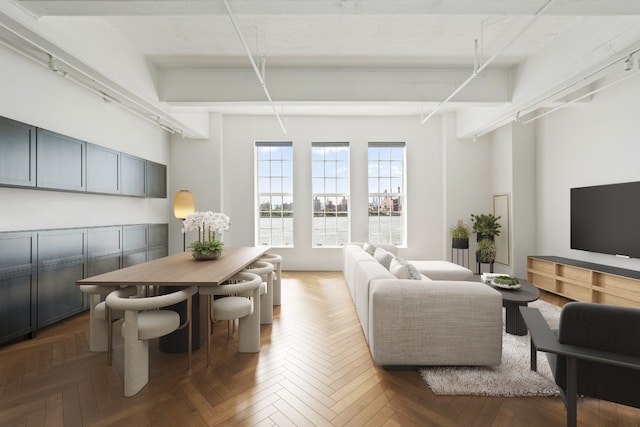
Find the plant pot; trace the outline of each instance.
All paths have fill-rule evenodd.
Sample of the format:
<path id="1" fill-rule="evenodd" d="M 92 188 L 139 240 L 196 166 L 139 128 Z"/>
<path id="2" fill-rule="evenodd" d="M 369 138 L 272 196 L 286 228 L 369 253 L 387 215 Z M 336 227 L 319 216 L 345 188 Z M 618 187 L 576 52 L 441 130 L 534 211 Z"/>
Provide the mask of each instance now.
<path id="1" fill-rule="evenodd" d="M 457 249 L 468 249 L 469 247 L 469 239 L 467 238 L 453 238 L 452 241 L 452 248 Z"/>
<path id="2" fill-rule="evenodd" d="M 220 255 L 220 253 L 215 252 L 217 253 L 204 254 L 197 252 L 192 252 L 192 255 L 194 259 L 198 261 L 209 260 L 213 260 L 217 259 Z"/>
<path id="3" fill-rule="evenodd" d="M 482 260 L 479 251 L 476 251 L 476 263 L 489 263 L 491 264 L 495 262 L 495 258 L 490 260 Z"/>

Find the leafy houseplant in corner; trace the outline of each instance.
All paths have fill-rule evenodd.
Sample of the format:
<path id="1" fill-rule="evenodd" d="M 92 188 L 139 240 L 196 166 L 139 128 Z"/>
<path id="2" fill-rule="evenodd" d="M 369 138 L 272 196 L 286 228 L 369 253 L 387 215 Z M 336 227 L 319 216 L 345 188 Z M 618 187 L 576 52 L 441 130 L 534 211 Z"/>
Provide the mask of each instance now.
<path id="1" fill-rule="evenodd" d="M 488 263 L 492 263 L 495 261 L 496 253 L 496 249 L 495 242 L 487 238 L 484 238 L 478 242 L 476 254 L 477 258 L 477 262 Z"/>
<path id="2" fill-rule="evenodd" d="M 477 242 L 479 242 L 485 238 L 489 239 L 493 241 L 495 236 L 499 236 L 501 225 L 498 221 L 501 219 L 501 216 L 496 216 L 492 214 L 476 214 L 478 215 L 471 214 L 472 226 L 473 232 L 477 234 Z"/>
<path id="3" fill-rule="evenodd" d="M 222 213 L 216 213 L 209 211 L 205 212 L 195 212 L 187 217 L 183 222 L 182 232 L 185 233 L 189 231 L 198 230 L 198 239 L 189 245 L 193 257 L 197 260 L 206 260 L 215 259 L 219 257 L 223 250 L 224 244 L 222 241 L 216 240 L 216 233 L 221 234 L 229 229 L 230 221 L 229 217 Z"/>
<path id="4" fill-rule="evenodd" d="M 452 237 L 452 248 L 457 249 L 469 249 L 469 237 L 471 233 L 471 229 L 468 225 L 464 224 L 462 220 L 458 220 L 457 224 L 451 228 L 450 232 Z"/>

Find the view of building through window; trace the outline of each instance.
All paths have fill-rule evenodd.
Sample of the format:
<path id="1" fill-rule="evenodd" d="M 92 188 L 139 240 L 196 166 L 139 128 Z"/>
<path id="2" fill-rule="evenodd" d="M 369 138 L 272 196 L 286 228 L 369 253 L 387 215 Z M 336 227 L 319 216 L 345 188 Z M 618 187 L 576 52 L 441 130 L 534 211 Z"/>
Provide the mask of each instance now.
<path id="1" fill-rule="evenodd" d="M 312 185 L 312 247 L 340 247 L 350 240 L 350 205 L 349 142 L 313 142 L 312 147 L 311 181 Z M 261 142 L 256 142 L 256 244 L 277 247 L 292 247 L 294 242 L 293 159 L 292 142 Z M 401 246 L 406 245 L 405 184 L 405 142 L 369 142 L 368 150 L 368 241 L 374 243 L 389 243 Z"/>
<path id="2" fill-rule="evenodd" d="M 405 245 L 405 213 L 404 206 L 406 202 L 404 195 L 404 178 L 405 146 L 404 142 L 370 142 L 368 149 L 368 193 L 369 242 L 376 243 L 388 243 L 396 245 Z"/>
<path id="3" fill-rule="evenodd" d="M 293 151 L 292 142 L 256 142 L 256 175 L 257 183 L 256 187 L 258 208 L 257 212 L 256 245 L 267 245 L 275 247 L 292 247 L 294 242 L 293 219 Z"/>
<path id="4" fill-rule="evenodd" d="M 312 184 L 313 218 L 312 247 L 332 247 L 341 246 L 349 241 L 349 144 L 345 142 L 333 142 L 317 143 L 313 142 L 312 147 Z"/>

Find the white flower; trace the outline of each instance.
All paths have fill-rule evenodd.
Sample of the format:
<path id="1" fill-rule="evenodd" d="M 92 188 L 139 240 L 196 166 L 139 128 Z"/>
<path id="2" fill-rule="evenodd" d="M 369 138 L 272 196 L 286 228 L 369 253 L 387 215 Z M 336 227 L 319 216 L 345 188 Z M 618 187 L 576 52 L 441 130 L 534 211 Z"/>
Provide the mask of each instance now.
<path id="1" fill-rule="evenodd" d="M 195 212 L 187 216 L 187 217 L 183 222 L 183 227 L 181 231 L 184 233 L 195 230 L 198 230 L 200 236 L 202 236 L 204 241 L 206 232 L 210 234 L 209 239 L 213 238 L 212 233 L 217 233 L 221 234 L 229 229 L 230 222 L 230 218 L 226 215 L 222 213 L 215 213 L 211 211 L 205 212 Z"/>

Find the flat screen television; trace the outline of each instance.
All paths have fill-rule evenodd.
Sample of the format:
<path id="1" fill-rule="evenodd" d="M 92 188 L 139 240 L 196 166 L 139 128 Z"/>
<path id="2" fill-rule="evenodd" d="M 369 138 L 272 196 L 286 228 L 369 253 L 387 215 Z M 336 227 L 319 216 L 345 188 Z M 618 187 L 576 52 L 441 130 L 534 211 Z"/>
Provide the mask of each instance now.
<path id="1" fill-rule="evenodd" d="M 636 258 L 640 258 L 640 181 L 614 184 L 575 188 L 571 189 L 570 201 L 571 217 L 570 221 L 571 249 Z"/>

